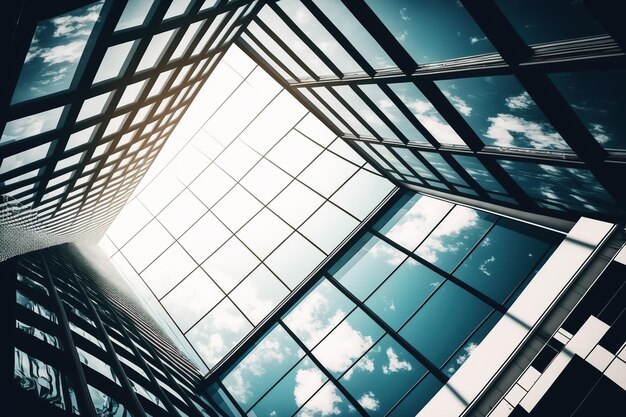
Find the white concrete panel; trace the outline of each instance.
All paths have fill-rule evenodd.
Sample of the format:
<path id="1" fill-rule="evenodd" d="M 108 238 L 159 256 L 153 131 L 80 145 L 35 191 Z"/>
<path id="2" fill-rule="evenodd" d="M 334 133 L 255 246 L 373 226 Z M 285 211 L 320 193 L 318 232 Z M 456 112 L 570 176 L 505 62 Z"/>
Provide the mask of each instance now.
<path id="1" fill-rule="evenodd" d="M 511 307 L 505 316 L 501 319 L 464 364 L 448 382 L 422 410 L 418 415 L 422 417 L 457 416 L 463 414 L 468 406 L 472 404 L 502 369 L 555 302 L 576 276 L 598 247 L 614 228 L 613 224 L 586 218 L 581 218 Z"/>

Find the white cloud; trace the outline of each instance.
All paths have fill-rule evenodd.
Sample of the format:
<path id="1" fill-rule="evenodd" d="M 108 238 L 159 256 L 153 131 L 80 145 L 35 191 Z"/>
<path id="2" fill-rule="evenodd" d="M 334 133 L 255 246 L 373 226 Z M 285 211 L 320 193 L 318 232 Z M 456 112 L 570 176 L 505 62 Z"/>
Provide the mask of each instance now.
<path id="1" fill-rule="evenodd" d="M 491 276 L 491 274 L 487 269 L 488 264 L 494 262 L 495 262 L 496 258 L 493 256 L 492 256 L 486 260 L 479 266 L 479 270 L 484 274 L 488 276 Z"/>
<path id="2" fill-rule="evenodd" d="M 453 253 L 457 252 L 464 244 L 458 237 L 466 230 L 474 227 L 478 224 L 479 216 L 477 212 L 468 208 L 459 206 L 455 211 L 455 215 L 449 217 L 441 223 L 438 227 L 420 247 L 417 254 L 430 262 L 434 263 L 439 259 L 438 255 L 442 253 L 452 252 Z"/>
<path id="3" fill-rule="evenodd" d="M 401 42 L 405 41 L 408 37 L 409 34 L 407 30 L 404 30 L 403 32 L 398 35 L 395 36 L 397 40 Z"/>
<path id="4" fill-rule="evenodd" d="M 299 415 L 303 417 L 323 416 L 336 415 L 342 413 L 337 405 L 343 401 L 339 396 L 335 387 L 331 384 L 326 384 L 302 408 Z M 294 388 L 294 395 L 295 401 L 298 406 L 302 406 L 324 382 L 324 376 L 320 370 L 314 369 L 300 369 L 296 374 L 296 384 Z"/>
<path id="5" fill-rule="evenodd" d="M 375 366 L 373 360 L 367 356 L 365 356 L 354 365 L 348 372 L 346 372 L 343 378 L 346 380 L 350 380 L 355 370 L 362 370 L 370 373 L 375 370 Z"/>
<path id="6" fill-rule="evenodd" d="M 36 58 L 41 58 L 45 64 L 50 64 L 73 63 L 78 62 L 82 54 L 87 41 L 82 40 L 77 40 L 66 44 L 60 45 L 50 48 L 31 48 L 28 53 L 25 62 L 29 62 Z"/>
<path id="7" fill-rule="evenodd" d="M 590 131 L 591 133 L 597 141 L 601 144 L 605 144 L 610 141 L 611 141 L 611 138 L 606 131 L 606 130 L 603 125 L 596 123 L 594 123 L 590 125 Z"/>
<path id="8" fill-rule="evenodd" d="M 443 92 L 446 96 L 459 112 L 461 113 L 465 116 L 470 116 L 473 110 L 473 108 L 466 103 L 463 99 L 448 92 Z"/>
<path id="9" fill-rule="evenodd" d="M 366 410 L 375 411 L 379 408 L 379 402 L 371 391 L 367 392 L 369 393 L 364 393 L 362 397 L 358 399 L 358 403 Z"/>
<path id="10" fill-rule="evenodd" d="M 56 37 L 70 37 L 89 36 L 94 23 L 98 20 L 100 10 L 102 2 L 87 9 L 86 13 L 82 15 L 65 15 L 52 19 L 53 26 L 55 26 L 53 36 Z"/>
<path id="11" fill-rule="evenodd" d="M 470 43 L 473 45 L 479 42 L 487 40 L 487 37 L 478 37 L 472 36 L 474 37 L 470 37 Z"/>
<path id="12" fill-rule="evenodd" d="M 505 99 L 505 103 L 508 108 L 513 110 L 522 109 L 527 109 L 533 102 L 531 98 L 527 92 L 523 92 L 516 96 L 510 96 Z"/>
<path id="13" fill-rule="evenodd" d="M 330 331 L 333 327 L 337 325 L 346 314 L 343 310 L 337 309 L 330 316 L 331 306 L 329 301 L 321 292 L 330 284 L 324 283 L 319 286 L 317 291 L 313 292 L 299 304 L 285 320 L 285 322 L 303 341 L 306 345 L 311 346 L 315 344 Z M 325 321 L 322 317 L 326 317 Z"/>
<path id="14" fill-rule="evenodd" d="M 406 21 L 411 20 L 407 13 L 407 8 L 405 7 L 401 9 L 400 10 L 400 15 L 401 19 Z"/>
<path id="15" fill-rule="evenodd" d="M 394 373 L 404 370 L 408 371 L 412 370 L 412 365 L 406 361 L 400 360 L 396 354 L 390 346 L 386 351 L 387 356 L 390 364 L 382 366 L 383 373 L 387 374 Z"/>
<path id="16" fill-rule="evenodd" d="M 494 146 L 509 147 L 516 146 L 512 143 L 517 139 L 522 139 L 528 141 L 528 146 L 537 149 L 567 149 L 567 146 L 558 133 L 552 130 L 550 126 L 546 124 L 530 121 L 523 118 L 509 114 L 498 113 L 496 117 L 489 117 L 487 120 L 491 123 L 487 130 L 485 136 L 495 141 Z"/>
<path id="17" fill-rule="evenodd" d="M 348 368 L 355 360 L 373 344 L 373 339 L 368 335 L 364 335 L 360 332 L 352 327 L 349 322 L 343 321 L 333 332 L 331 335 L 315 348 L 314 353 L 317 358 L 332 372 L 341 372 Z"/>

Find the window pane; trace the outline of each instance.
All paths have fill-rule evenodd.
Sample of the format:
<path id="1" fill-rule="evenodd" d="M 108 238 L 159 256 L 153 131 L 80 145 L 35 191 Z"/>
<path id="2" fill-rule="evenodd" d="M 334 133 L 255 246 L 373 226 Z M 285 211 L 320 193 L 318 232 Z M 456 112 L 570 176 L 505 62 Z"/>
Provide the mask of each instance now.
<path id="1" fill-rule="evenodd" d="M 239 285 L 231 292 L 230 297 L 248 318 L 255 325 L 265 318 L 288 293 L 288 289 L 272 274 L 266 266 L 260 265 Z"/>
<path id="2" fill-rule="evenodd" d="M 217 284 L 221 287 L 223 291 L 228 292 L 234 287 L 259 264 L 258 259 L 237 239 L 233 237 L 217 251 L 206 261 L 201 266 Z"/>
<path id="3" fill-rule="evenodd" d="M 317 212 L 316 212 L 300 227 L 299 231 L 328 254 L 358 225 L 358 221 L 327 201 Z"/>
<path id="4" fill-rule="evenodd" d="M 161 58 L 167 49 L 170 41 L 177 29 L 173 29 L 153 36 L 137 68 L 137 71 L 141 71 L 152 68 L 158 64 Z"/>
<path id="5" fill-rule="evenodd" d="M 226 354 L 252 329 L 251 325 L 239 311 L 230 300 L 226 299 L 219 304 L 195 326 L 185 335 L 198 353 L 209 367 L 213 367 Z"/>
<path id="6" fill-rule="evenodd" d="M 426 369 L 402 347 L 388 335 L 386 335 L 340 379 L 340 383 L 346 388 L 370 416 L 384 416 L 389 409 L 426 373 Z"/>
<path id="7" fill-rule="evenodd" d="M 383 335 L 383 330 L 361 310 L 358 309 L 354 311 L 331 332 L 312 352 L 327 369 L 338 378 L 343 373 Z"/>
<path id="8" fill-rule="evenodd" d="M 367 3 L 417 63 L 425 63 L 493 52 L 495 49 L 463 6 L 454 0 L 437 1 L 419 0 L 388 0 L 384 1 L 366 0 Z"/>
<path id="9" fill-rule="evenodd" d="M 371 107 L 367 104 L 348 86 L 338 86 L 333 88 L 352 108 L 355 112 L 357 114 L 364 119 L 375 132 L 384 139 L 388 139 L 399 140 L 387 125 L 373 111 Z M 366 132 L 358 132 L 361 134 L 368 135 Z"/>
<path id="10" fill-rule="evenodd" d="M 115 29 L 116 31 L 143 25 L 147 18 L 154 1 L 155 0 L 129 0 L 121 16 Z"/>
<path id="11" fill-rule="evenodd" d="M 407 195 L 398 201 L 376 224 L 374 228 L 395 242 L 400 244 L 409 250 L 413 251 L 418 245 L 445 216 L 449 212 L 453 205 L 444 201 L 415 194 L 414 196 Z"/>
<path id="12" fill-rule="evenodd" d="M 501 219 L 485 237 L 454 274 L 472 286 L 501 304 L 528 275 L 532 271 L 555 240 L 556 236 L 507 219 Z"/>
<path id="13" fill-rule="evenodd" d="M 70 88 L 92 32 L 98 20 L 104 1 L 101 0 L 59 16 L 38 22 L 37 26 L 11 100 L 12 104 L 66 90 Z"/>
<path id="14" fill-rule="evenodd" d="M 551 74 L 550 78 L 596 140 L 606 149 L 613 149 L 626 150 L 626 123 L 621 116 L 626 105 L 626 85 L 623 81 L 626 77 L 626 70 L 613 70 L 611 71 L 586 71 Z"/>
<path id="15" fill-rule="evenodd" d="M 217 304 L 218 301 L 224 297 L 223 293 L 215 283 L 204 273 L 202 269 L 198 268 L 193 272 L 165 297 L 162 300 L 163 305 L 183 332 L 187 331 L 192 325 Z"/>
<path id="16" fill-rule="evenodd" d="M 499 163 L 530 197 L 534 199 L 543 207 L 563 211 L 572 210 L 597 212 L 602 211 L 607 211 L 615 213 L 623 213 L 623 209 L 617 204 L 589 171 L 582 169 L 515 161 L 500 160 Z"/>
<path id="17" fill-rule="evenodd" d="M 402 417 L 411 415 L 415 415 L 430 401 L 443 385 L 436 377 L 429 373 L 389 415 L 391 417 Z"/>
<path id="18" fill-rule="evenodd" d="M 436 82 L 451 103 L 480 137 L 486 145 L 508 148 L 524 148 L 569 151 L 569 147 L 562 138 L 548 122 L 535 103 L 516 78 L 512 75 L 484 77 L 437 81 Z"/>
<path id="19" fill-rule="evenodd" d="M 4 130 L 0 139 L 0 145 L 23 139 L 43 133 L 57 128 L 63 113 L 64 107 L 57 107 L 43 112 L 7 122 L 5 126 Z"/>
<path id="20" fill-rule="evenodd" d="M 363 26 L 359 22 L 349 10 L 338 0 L 318 0 L 315 4 L 325 13 L 332 22 L 340 23 L 340 30 L 357 50 L 358 50 L 373 68 L 377 70 L 395 67 L 395 64 L 386 53 Z"/>
<path id="21" fill-rule="evenodd" d="M 111 96 L 112 92 L 108 92 L 88 99 L 84 101 L 82 105 L 79 113 L 76 120 L 81 121 L 102 114 L 105 110 Z"/>
<path id="22" fill-rule="evenodd" d="M 141 273 L 141 277 L 152 290 L 157 298 L 161 298 L 193 270 L 197 265 L 178 243 L 175 243 L 162 254 L 149 266 Z M 144 243 L 148 246 L 148 242 Z"/>
<path id="23" fill-rule="evenodd" d="M 372 84 L 358 86 L 372 101 L 405 136 L 410 142 L 426 142 L 426 140 L 420 132 L 415 127 L 401 112 L 386 94 L 377 85 Z"/>
<path id="24" fill-rule="evenodd" d="M 445 279 L 430 269 L 412 259 L 407 259 L 367 301 L 365 305 L 369 307 L 395 330 L 399 329 L 410 316 Z"/>
<path id="25" fill-rule="evenodd" d="M 102 60 L 99 68 L 94 78 L 94 83 L 118 77 L 125 70 L 129 60 L 132 55 L 131 52 L 135 43 L 133 40 L 122 44 L 112 46 L 108 48 Z"/>
<path id="26" fill-rule="evenodd" d="M 289 288 L 294 289 L 325 257 L 323 253 L 300 235 L 299 233 L 293 233 L 290 237 L 277 248 L 265 261 L 267 265 Z"/>
<path id="27" fill-rule="evenodd" d="M 445 282 L 432 297 L 403 328 L 400 333 L 405 339 L 437 366 L 441 366 L 449 357 L 491 311 L 491 308 L 475 297 L 451 282 Z"/>
<path id="28" fill-rule="evenodd" d="M 4 157 L 0 166 L 0 175 L 21 167 L 33 162 L 41 160 L 47 156 L 51 144 L 50 142 L 26 150 L 10 156 Z"/>
<path id="29" fill-rule="evenodd" d="M 363 300 L 406 258 L 404 254 L 378 238 L 368 233 L 349 249 L 350 250 L 329 269 L 329 273 L 335 277 L 340 283 L 361 300 Z"/>
<path id="30" fill-rule="evenodd" d="M 588 12 L 583 2 L 573 2 L 566 0 L 552 0 L 548 2 L 537 0 L 497 0 L 496 2 L 506 17 L 525 42 L 531 44 L 562 40 L 602 34 L 605 32 L 599 24 Z"/>
<path id="31" fill-rule="evenodd" d="M 446 271 L 451 272 L 480 239 L 493 223 L 497 217 L 487 213 L 481 212 L 462 206 L 456 206 L 418 248 L 415 252 L 420 257 Z"/>
<path id="32" fill-rule="evenodd" d="M 282 327 L 277 326 L 267 333 L 262 339 L 237 365 L 234 369 L 225 376 L 222 382 L 241 407 L 246 410 L 257 401 L 275 383 L 303 356 L 303 352 Z M 267 413 L 258 415 L 271 415 Z M 275 402 L 274 407 L 279 406 Z"/>
<path id="33" fill-rule="evenodd" d="M 292 332 L 310 349 L 317 345 L 355 306 L 352 302 L 327 280 L 323 280 L 293 307 L 283 320 Z"/>
<path id="34" fill-rule="evenodd" d="M 437 141 L 443 144 L 462 145 L 466 145 L 460 137 L 448 124 L 430 102 L 413 83 L 400 83 L 398 84 L 389 84 L 389 86 L 395 94 L 399 97 L 418 120 L 431 134 Z"/>

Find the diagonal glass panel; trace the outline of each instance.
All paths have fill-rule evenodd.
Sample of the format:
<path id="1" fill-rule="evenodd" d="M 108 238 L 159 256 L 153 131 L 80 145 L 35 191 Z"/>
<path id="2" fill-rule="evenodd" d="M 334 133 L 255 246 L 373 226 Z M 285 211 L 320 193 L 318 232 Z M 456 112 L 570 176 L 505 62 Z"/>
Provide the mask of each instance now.
<path id="1" fill-rule="evenodd" d="M 100 13 L 105 1 L 101 0 L 76 9 L 68 13 L 49 19 L 40 21 L 36 28 L 16 85 L 11 102 L 13 104 L 67 90 L 72 87 L 79 64 L 88 48 L 90 37 L 100 20 Z"/>

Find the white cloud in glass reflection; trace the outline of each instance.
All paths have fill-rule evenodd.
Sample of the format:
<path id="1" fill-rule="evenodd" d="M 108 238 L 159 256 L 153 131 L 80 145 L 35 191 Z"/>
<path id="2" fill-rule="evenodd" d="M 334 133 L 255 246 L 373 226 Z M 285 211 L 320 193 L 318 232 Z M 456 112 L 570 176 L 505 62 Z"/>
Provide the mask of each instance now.
<path id="1" fill-rule="evenodd" d="M 539 123 L 527 120 L 521 117 L 509 114 L 498 113 L 496 117 L 490 117 L 487 119 L 490 124 L 486 132 L 485 136 L 495 141 L 492 145 L 506 147 L 515 147 L 514 142 L 528 140 L 530 147 L 538 149 L 548 149 L 552 148 L 561 149 L 567 149 L 568 147 L 563 141 L 560 135 L 549 125 L 545 123 Z"/>
<path id="2" fill-rule="evenodd" d="M 454 215 L 448 216 L 419 248 L 417 254 L 429 262 L 434 263 L 438 261 L 438 255 L 442 253 L 451 252 L 456 253 L 464 244 L 463 240 L 459 240 L 460 235 L 467 230 L 477 226 L 479 219 L 478 212 L 459 206 L 453 211 Z"/>
<path id="3" fill-rule="evenodd" d="M 375 411 L 379 408 L 379 402 L 371 391 L 370 391 L 360 396 L 362 397 L 358 399 L 358 403 L 366 410 Z"/>
<path id="4" fill-rule="evenodd" d="M 605 144 L 611 141 L 612 137 L 609 135 L 604 126 L 598 123 L 592 123 L 589 128 L 591 133 L 597 141 L 601 144 Z"/>
<path id="5" fill-rule="evenodd" d="M 341 309 L 337 309 L 330 317 L 330 301 L 321 293 L 317 291 L 312 293 L 298 305 L 285 320 L 288 327 L 302 339 L 305 344 L 310 347 L 315 344 L 331 330 L 347 314 Z"/>
<path id="6" fill-rule="evenodd" d="M 411 20 L 411 18 L 408 14 L 408 9 L 405 7 L 404 7 L 400 9 L 400 15 L 401 19 L 407 21 L 407 20 Z"/>
<path id="7" fill-rule="evenodd" d="M 505 99 L 505 103 L 508 108 L 513 110 L 518 109 L 524 109 L 528 108 L 532 104 L 533 104 L 532 100 L 527 92 L 523 92 L 516 96 L 510 96 Z"/>
<path id="8" fill-rule="evenodd" d="M 422 125 L 431 133 L 436 140 L 442 143 L 464 144 L 463 140 L 458 135 L 447 123 L 445 123 L 434 107 L 429 101 L 417 99 L 413 99 L 400 95 L 400 97 Z"/>
<path id="9" fill-rule="evenodd" d="M 341 410 L 336 406 L 343 401 L 339 396 L 335 387 L 331 384 L 327 384 L 321 388 L 313 398 L 311 397 L 319 387 L 325 382 L 325 378 L 322 372 L 315 368 L 299 370 L 296 375 L 296 384 L 294 390 L 294 396 L 296 404 L 300 408 L 310 397 L 310 401 L 304 405 L 298 415 L 303 417 L 324 416 L 335 415 L 340 414 Z"/>
<path id="10" fill-rule="evenodd" d="M 373 338 L 363 334 L 351 326 L 349 322 L 344 321 L 332 332 L 332 339 L 336 341 L 341 341 L 341 343 L 325 343 L 330 341 L 328 338 L 315 349 L 314 353 L 325 366 L 329 370 L 333 372 L 341 372 L 350 366 L 356 358 L 357 358 L 373 344 Z"/>
<path id="11" fill-rule="evenodd" d="M 456 358 L 452 366 L 448 367 L 446 370 L 447 375 L 450 376 L 456 372 L 465 361 L 469 358 L 476 348 L 479 345 L 473 342 L 469 342 L 463 349 L 460 353 L 458 353 Z"/>
<path id="12" fill-rule="evenodd" d="M 491 272 L 489 272 L 487 268 L 488 264 L 495 262 L 496 260 L 495 256 L 492 256 L 486 260 L 479 266 L 479 270 L 484 274 L 487 276 L 491 276 L 492 275 Z"/>
<path id="13" fill-rule="evenodd" d="M 389 364 L 382 366 L 383 373 L 386 374 L 395 373 L 404 370 L 408 371 L 412 370 L 412 366 L 409 362 L 401 360 L 391 346 L 385 352 L 389 360 Z"/>
<path id="14" fill-rule="evenodd" d="M 36 29 L 23 65 L 13 98 L 11 102 L 18 102 L 64 90 L 69 88 L 80 59 L 84 52 L 89 38 L 99 17 L 104 2 L 100 1 L 91 5 L 82 7 L 60 16 L 39 22 Z"/>
<path id="15" fill-rule="evenodd" d="M 214 366 L 252 327 L 242 314 L 238 311 L 232 303 L 228 301 L 223 301 L 206 317 L 187 333 L 187 335 L 192 344 L 203 358 L 209 367 Z"/>
<path id="16" fill-rule="evenodd" d="M 458 96 L 454 95 L 447 91 L 444 91 L 444 94 L 460 113 L 461 113 L 465 116 L 470 116 L 473 110 L 473 108 L 469 105 L 462 99 Z M 450 88 L 454 89 L 455 87 L 453 84 Z"/>
<path id="17" fill-rule="evenodd" d="M 288 347 L 282 350 L 278 339 L 268 337 L 253 351 L 246 357 L 245 361 L 241 363 L 239 367 L 229 374 L 228 388 L 233 397 L 241 403 L 247 403 L 252 394 L 250 382 L 244 377 L 247 372 L 256 376 L 260 376 L 264 374 L 267 366 L 273 363 L 281 363 L 285 358 L 285 354 L 290 355 L 291 351 Z"/>

